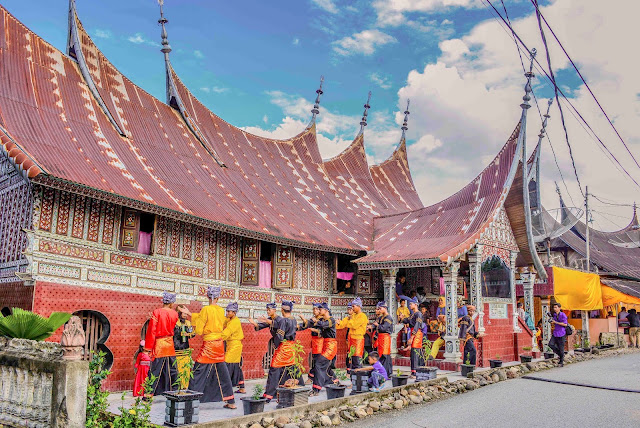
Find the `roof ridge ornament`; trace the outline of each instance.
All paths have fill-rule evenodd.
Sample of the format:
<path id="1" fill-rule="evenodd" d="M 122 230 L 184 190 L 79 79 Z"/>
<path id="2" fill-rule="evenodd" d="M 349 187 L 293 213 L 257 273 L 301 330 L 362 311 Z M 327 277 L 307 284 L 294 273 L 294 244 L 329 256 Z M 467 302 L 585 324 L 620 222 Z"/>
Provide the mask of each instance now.
<path id="1" fill-rule="evenodd" d="M 321 75 L 319 88 L 316 91 L 317 96 L 316 97 L 314 105 L 311 111 L 312 113 L 312 118 L 308 128 L 312 126 L 315 122 L 316 118 L 320 111 L 319 110 L 320 99 L 323 92 L 322 88 L 324 80 L 324 76 L 322 76 Z"/>
<path id="2" fill-rule="evenodd" d="M 364 105 L 364 110 L 362 118 L 360 123 L 361 127 L 359 132 L 358 135 L 359 136 L 364 133 L 364 129 L 367 125 L 368 110 L 370 109 L 370 101 L 372 93 L 373 92 L 369 91 L 367 101 Z"/>
<path id="3" fill-rule="evenodd" d="M 168 56 L 172 49 L 171 48 L 168 39 L 168 34 L 165 26 L 169 21 L 164 17 L 163 10 L 164 0 L 158 0 L 160 11 L 160 19 L 158 19 L 158 23 L 162 28 L 161 33 L 162 43 L 161 41 L 162 46 L 161 51 L 165 55 L 165 59 L 167 62 L 169 58 Z"/>
<path id="4" fill-rule="evenodd" d="M 404 120 L 401 128 L 402 130 L 401 142 L 406 140 L 406 132 L 408 129 L 408 118 L 410 114 L 409 108 L 410 104 L 410 99 L 407 99 L 407 106 L 405 111 L 404 112 Z"/>
<path id="5" fill-rule="evenodd" d="M 530 95 L 529 95 L 532 91 L 531 81 L 536 76 L 533 72 L 533 68 L 535 59 L 537 52 L 536 48 L 532 48 L 530 55 L 531 57 L 530 68 L 528 72 L 525 72 L 525 76 L 527 79 L 525 86 L 525 94 L 523 97 L 523 103 L 520 105 L 523 110 L 529 109 L 532 106 L 528 103 L 531 99 Z"/>
<path id="6" fill-rule="evenodd" d="M 553 98 L 548 99 L 548 105 L 547 112 L 543 115 L 544 119 L 542 123 L 542 126 L 539 135 L 538 134 L 539 139 L 538 143 L 541 144 L 542 140 L 544 137 L 546 133 L 546 129 L 548 121 L 550 117 L 550 110 L 551 106 L 553 103 Z"/>

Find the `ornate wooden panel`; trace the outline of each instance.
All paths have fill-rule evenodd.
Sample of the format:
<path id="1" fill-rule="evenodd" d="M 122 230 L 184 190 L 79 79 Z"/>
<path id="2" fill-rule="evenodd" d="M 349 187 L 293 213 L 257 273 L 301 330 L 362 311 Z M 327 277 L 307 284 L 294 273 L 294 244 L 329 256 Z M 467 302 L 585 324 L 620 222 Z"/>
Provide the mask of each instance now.
<path id="1" fill-rule="evenodd" d="M 291 246 L 276 245 L 276 250 L 273 262 L 274 263 L 273 280 L 274 288 L 293 288 L 294 268 L 294 250 Z"/>
<path id="2" fill-rule="evenodd" d="M 244 238 L 242 245 L 242 262 L 241 283 L 244 285 L 258 285 L 259 271 L 259 256 L 260 246 L 258 240 Z"/>

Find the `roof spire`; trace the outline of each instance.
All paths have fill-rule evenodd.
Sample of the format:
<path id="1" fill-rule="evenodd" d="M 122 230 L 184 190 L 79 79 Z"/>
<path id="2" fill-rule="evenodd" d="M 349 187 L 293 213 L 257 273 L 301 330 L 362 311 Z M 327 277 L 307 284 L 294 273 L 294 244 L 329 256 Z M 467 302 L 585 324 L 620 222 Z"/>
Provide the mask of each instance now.
<path id="1" fill-rule="evenodd" d="M 539 138 L 538 144 L 541 144 L 542 140 L 543 139 L 546 132 L 547 123 L 549 118 L 550 118 L 550 109 L 553 102 L 553 100 L 551 97 L 548 101 L 548 106 L 547 111 L 543 117 L 544 117 L 544 119 L 542 123 L 542 127 L 538 136 Z"/>
<path id="2" fill-rule="evenodd" d="M 319 105 L 321 96 L 323 92 L 322 88 L 324 80 L 324 76 L 321 76 L 320 80 L 320 84 L 319 88 L 316 90 L 317 96 L 312 111 L 311 109 L 312 115 L 311 124 L 315 123 L 316 117 L 319 113 Z"/>
<path id="3" fill-rule="evenodd" d="M 359 135 L 363 134 L 364 130 L 364 129 L 367 125 L 367 121 L 368 111 L 370 109 L 370 105 L 369 105 L 372 94 L 370 90 L 368 93 L 368 97 L 367 101 L 364 105 L 364 110 L 362 118 L 360 124 L 361 126 L 360 131 L 358 135 Z"/>
<path id="4" fill-rule="evenodd" d="M 530 108 L 529 102 L 531 98 L 529 94 L 532 92 L 531 81 L 535 76 L 533 72 L 533 68 L 536 54 L 538 54 L 536 48 L 532 49 L 530 54 L 531 56 L 530 70 L 524 74 L 527 79 L 527 83 L 525 85 L 525 94 L 523 97 L 523 103 L 520 105 L 524 111 L 525 110 Z"/>
<path id="5" fill-rule="evenodd" d="M 401 142 L 405 140 L 406 134 L 407 129 L 408 131 L 408 118 L 410 113 L 409 108 L 410 103 L 410 99 L 407 99 L 407 106 L 405 111 L 404 112 L 404 120 L 401 128 L 402 130 Z"/>
<path id="6" fill-rule="evenodd" d="M 165 26 L 169 22 L 164 16 L 163 12 L 163 8 L 164 0 L 157 0 L 160 8 L 160 18 L 158 21 L 162 28 L 161 32 L 162 44 L 161 52 L 163 52 L 167 62 L 169 58 L 169 54 L 172 50 L 169 43 L 168 39 L 168 35 Z"/>

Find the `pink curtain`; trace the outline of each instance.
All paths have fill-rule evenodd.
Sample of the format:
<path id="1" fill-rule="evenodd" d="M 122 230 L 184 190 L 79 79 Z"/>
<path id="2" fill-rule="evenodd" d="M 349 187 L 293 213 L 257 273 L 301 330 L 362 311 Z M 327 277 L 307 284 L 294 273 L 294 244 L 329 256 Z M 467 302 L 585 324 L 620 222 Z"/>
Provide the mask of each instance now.
<path id="1" fill-rule="evenodd" d="M 444 279 L 445 278 L 441 277 L 439 278 L 440 294 L 440 295 L 444 296 L 445 294 L 445 288 Z"/>
<path id="2" fill-rule="evenodd" d="M 259 281 L 258 286 L 262 288 L 271 288 L 272 282 L 272 269 L 270 261 L 260 261 L 259 274 Z"/>
<path id="3" fill-rule="evenodd" d="M 352 272 L 337 272 L 337 279 L 339 279 L 347 281 L 351 281 L 354 275 L 354 273 Z"/>
<path id="4" fill-rule="evenodd" d="M 151 243 L 152 233 L 142 232 L 143 231 L 139 232 L 139 240 L 138 244 L 137 253 L 141 254 L 145 254 L 149 255 L 151 251 Z"/>

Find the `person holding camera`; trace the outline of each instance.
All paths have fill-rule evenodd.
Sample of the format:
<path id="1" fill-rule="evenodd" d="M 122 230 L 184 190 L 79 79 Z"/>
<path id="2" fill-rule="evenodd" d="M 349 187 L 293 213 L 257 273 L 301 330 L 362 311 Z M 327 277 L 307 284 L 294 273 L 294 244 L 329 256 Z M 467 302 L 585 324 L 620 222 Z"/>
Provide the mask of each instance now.
<path id="1" fill-rule="evenodd" d="M 553 310 L 553 314 L 548 314 L 551 318 L 550 322 L 552 329 L 552 337 L 549 343 L 549 347 L 553 350 L 553 352 L 559 356 L 559 366 L 563 368 L 565 343 L 566 337 L 566 328 L 568 324 L 568 318 L 561 310 L 561 305 L 557 302 L 552 305 Z"/>

